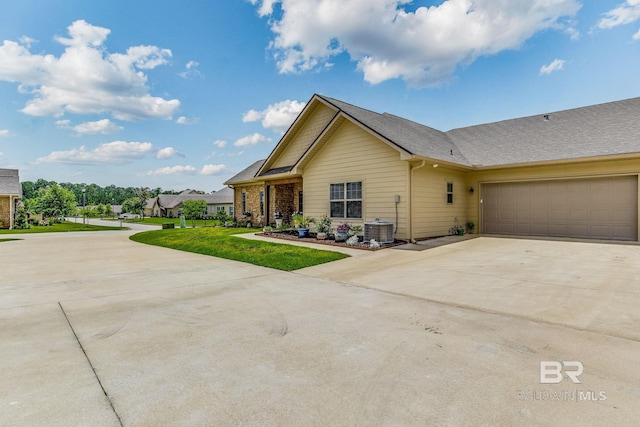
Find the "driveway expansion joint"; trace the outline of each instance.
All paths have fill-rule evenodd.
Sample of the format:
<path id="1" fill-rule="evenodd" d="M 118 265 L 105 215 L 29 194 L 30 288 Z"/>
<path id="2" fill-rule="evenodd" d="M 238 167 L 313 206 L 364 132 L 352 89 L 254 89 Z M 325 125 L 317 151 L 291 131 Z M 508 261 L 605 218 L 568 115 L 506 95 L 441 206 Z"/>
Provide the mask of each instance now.
<path id="1" fill-rule="evenodd" d="M 104 387 L 93 365 L 75 331 L 63 307 L 59 301 L 58 304 L 78 344 L 91 368 L 94 375 L 101 389 L 118 421 L 119 425 L 123 427 L 124 426 L 120 417 L 116 410 L 110 397 Z"/>

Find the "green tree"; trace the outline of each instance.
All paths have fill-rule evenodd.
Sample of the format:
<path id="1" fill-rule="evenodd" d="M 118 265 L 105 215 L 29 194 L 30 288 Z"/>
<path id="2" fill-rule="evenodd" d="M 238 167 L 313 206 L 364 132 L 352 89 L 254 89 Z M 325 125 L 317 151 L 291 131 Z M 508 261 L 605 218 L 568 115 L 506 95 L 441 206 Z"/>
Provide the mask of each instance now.
<path id="1" fill-rule="evenodd" d="M 122 213 L 132 213 L 139 214 L 143 210 L 143 206 L 141 199 L 137 197 L 131 197 L 127 199 L 122 203 Z"/>
<path id="2" fill-rule="evenodd" d="M 146 206 L 148 198 L 149 198 L 149 188 L 144 187 L 140 187 L 135 190 L 136 194 L 136 195 L 140 201 L 140 211 L 135 213 L 140 213 L 143 219 L 144 219 L 144 210 Z"/>
<path id="3" fill-rule="evenodd" d="M 38 211 L 37 207 L 38 199 L 37 199 L 34 194 L 34 198 L 26 199 L 23 200 L 25 210 L 31 213 L 34 213 Z"/>
<path id="4" fill-rule="evenodd" d="M 44 218 L 49 218 L 52 222 L 56 222 L 62 217 L 72 215 L 76 212 L 76 200 L 74 194 L 69 190 L 60 187 L 57 183 L 53 183 L 50 187 L 40 193 L 41 194 L 38 198 L 37 211 L 42 214 Z"/>
<path id="5" fill-rule="evenodd" d="M 203 215 L 203 212 L 206 212 L 207 208 L 207 204 L 205 200 L 187 200 L 182 203 L 182 211 L 185 216 L 185 218 L 193 220 L 193 226 L 195 229 L 195 220 Z"/>

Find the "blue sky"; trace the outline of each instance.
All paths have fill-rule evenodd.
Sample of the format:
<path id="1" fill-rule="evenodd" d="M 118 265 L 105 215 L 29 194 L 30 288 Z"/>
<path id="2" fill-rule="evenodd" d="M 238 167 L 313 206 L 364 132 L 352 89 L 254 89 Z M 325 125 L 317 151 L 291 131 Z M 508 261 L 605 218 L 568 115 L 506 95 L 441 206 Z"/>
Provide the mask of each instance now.
<path id="1" fill-rule="evenodd" d="M 433 1 L 367 0 L 231 0 L 225 1 L 111 0 L 107 2 L 23 0 L 3 3 L 0 32 L 0 167 L 18 168 L 22 179 L 176 189 L 194 188 L 208 192 L 222 187 L 224 181 L 256 160 L 266 157 L 307 101 L 316 92 L 379 112 L 389 112 L 443 130 L 640 96 L 640 0 L 457 0 Z"/>

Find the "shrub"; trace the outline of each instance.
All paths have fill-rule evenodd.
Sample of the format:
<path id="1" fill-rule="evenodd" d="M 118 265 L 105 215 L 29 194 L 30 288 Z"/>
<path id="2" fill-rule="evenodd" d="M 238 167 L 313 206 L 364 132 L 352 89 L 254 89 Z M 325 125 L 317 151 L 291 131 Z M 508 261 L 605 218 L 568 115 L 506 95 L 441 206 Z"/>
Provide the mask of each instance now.
<path id="1" fill-rule="evenodd" d="M 14 227 L 16 229 L 28 229 L 31 227 L 30 226 L 27 220 L 26 212 L 24 208 L 19 208 L 17 211 L 17 216 L 16 221 Z"/>

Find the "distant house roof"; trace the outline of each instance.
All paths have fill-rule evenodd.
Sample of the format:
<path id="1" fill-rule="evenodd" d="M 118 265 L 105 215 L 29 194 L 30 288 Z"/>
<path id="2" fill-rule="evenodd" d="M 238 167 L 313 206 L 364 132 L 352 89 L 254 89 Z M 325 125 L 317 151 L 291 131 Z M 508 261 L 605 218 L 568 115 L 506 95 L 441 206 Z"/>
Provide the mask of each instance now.
<path id="1" fill-rule="evenodd" d="M 162 208 L 172 209 L 177 207 L 187 200 L 204 200 L 208 205 L 225 204 L 233 203 L 233 190 L 227 187 L 222 188 L 222 189 L 211 194 L 200 194 L 193 190 L 186 190 L 177 195 L 170 195 L 162 194 L 157 196 L 157 198 L 152 199 L 147 202 L 147 207 L 151 209 L 156 202 Z"/>
<path id="2" fill-rule="evenodd" d="M 21 186 L 19 178 L 19 171 L 16 169 L 0 169 L 0 194 L 5 195 L 17 195 L 21 196 L 22 194 Z"/>
<path id="3" fill-rule="evenodd" d="M 212 194 L 215 204 L 228 204 L 234 202 L 234 190 L 228 187 L 224 187 Z"/>

